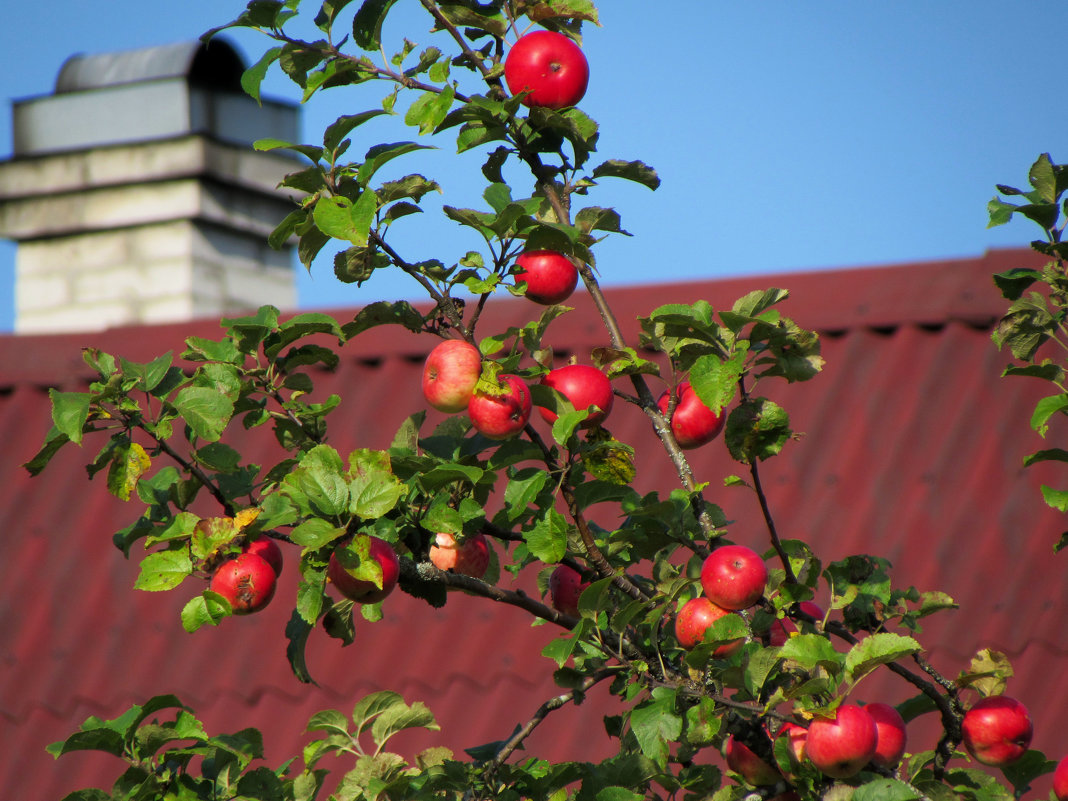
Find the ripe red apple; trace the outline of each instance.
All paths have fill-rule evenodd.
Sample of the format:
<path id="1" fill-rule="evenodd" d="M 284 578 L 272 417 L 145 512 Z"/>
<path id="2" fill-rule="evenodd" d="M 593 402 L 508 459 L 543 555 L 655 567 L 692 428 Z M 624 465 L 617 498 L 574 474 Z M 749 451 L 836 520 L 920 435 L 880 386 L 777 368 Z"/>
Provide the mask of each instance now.
<path id="1" fill-rule="evenodd" d="M 879 702 L 866 704 L 864 708 L 875 720 L 878 732 L 877 748 L 872 760 L 876 765 L 889 769 L 894 769 L 901 760 L 906 749 L 907 738 L 905 722 L 899 712 L 891 705 Z"/>
<path id="2" fill-rule="evenodd" d="M 210 590 L 226 598 L 235 614 L 240 615 L 252 613 L 265 607 L 273 597 L 276 586 L 277 575 L 269 562 L 258 554 L 245 552 L 222 563 L 215 571 L 209 583 Z"/>
<path id="3" fill-rule="evenodd" d="M 870 761 L 876 752 L 878 741 L 878 729 L 874 718 L 862 707 L 852 704 L 845 704 L 837 708 L 834 719 L 816 717 L 809 726 L 805 744 L 805 752 L 809 760 L 823 773 L 834 778 L 844 779 L 855 775 Z"/>
<path id="4" fill-rule="evenodd" d="M 581 427 L 588 428 L 601 423 L 611 410 L 614 398 L 610 381 L 602 371 L 590 365 L 572 364 L 552 370 L 542 378 L 542 383 L 562 393 L 576 410 L 590 409 L 595 406 L 600 411 L 591 411 L 590 416 L 581 423 Z M 556 413 L 543 407 L 539 407 L 542 417 L 551 424 L 558 418 Z"/>
<path id="5" fill-rule="evenodd" d="M 1058 764 L 1053 775 L 1053 791 L 1059 801 L 1068 801 L 1068 757 L 1064 757 Z"/>
<path id="6" fill-rule="evenodd" d="M 489 562 L 489 547 L 483 534 L 479 533 L 466 537 L 462 544 L 458 544 L 454 536 L 447 533 L 436 533 L 435 540 L 429 550 L 429 560 L 441 570 L 452 570 L 457 573 L 477 578 L 481 578 L 486 572 Z"/>
<path id="7" fill-rule="evenodd" d="M 535 250 L 524 252 L 518 256 L 515 263 L 520 269 L 515 275 L 516 283 L 526 282 L 526 298 L 543 305 L 551 305 L 561 303 L 571 295 L 577 285 L 578 272 L 573 262 L 565 254 L 548 250 Z"/>
<path id="8" fill-rule="evenodd" d="M 1033 726 L 1027 708 L 1014 698 L 1002 695 L 983 698 L 967 711 L 962 722 L 963 743 L 969 754 L 982 764 L 999 767 L 1010 764 L 1022 756 L 1028 750 L 1033 734 Z"/>
<path id="9" fill-rule="evenodd" d="M 387 541 L 371 536 L 368 553 L 371 558 L 377 561 L 382 571 L 382 586 L 378 587 L 373 581 L 356 578 L 345 567 L 339 559 L 335 550 L 331 555 L 328 567 L 328 578 L 342 595 L 357 602 L 370 604 L 379 602 L 389 595 L 396 586 L 399 575 L 399 560 L 393 547 Z"/>
<path id="10" fill-rule="evenodd" d="M 726 545 L 716 549 L 704 560 L 701 572 L 701 582 L 704 593 L 713 603 L 726 609 L 735 611 L 747 608 L 756 603 L 763 595 L 768 576 L 767 568 L 762 558 L 752 549 L 739 545 Z"/>
<path id="11" fill-rule="evenodd" d="M 584 579 L 580 573 L 569 566 L 561 563 L 552 573 L 549 580 L 549 590 L 552 606 L 559 612 L 576 617 L 578 616 L 578 603 L 580 595 L 591 584 Z"/>
<path id="12" fill-rule="evenodd" d="M 522 36 L 510 49 L 505 60 L 504 74 L 509 91 L 514 95 L 530 91 L 521 101 L 529 107 L 545 107 L 557 109 L 576 105 L 586 93 L 589 77 L 589 65 L 581 49 L 570 39 L 562 34 L 545 30 L 537 30 Z"/>
<path id="13" fill-rule="evenodd" d="M 253 553 L 264 559 L 270 564 L 276 575 L 280 575 L 283 563 L 283 555 L 280 547 L 276 541 L 266 536 L 261 536 L 256 539 L 246 544 L 243 550 L 247 553 Z"/>
<path id="14" fill-rule="evenodd" d="M 741 775 L 748 784 L 754 786 L 774 785 L 783 778 L 781 774 L 776 768 L 769 764 L 743 743 L 731 735 L 728 739 L 725 747 L 724 756 L 729 769 Z"/>
<path id="15" fill-rule="evenodd" d="M 780 729 L 776 738 L 783 737 L 787 737 L 791 751 L 795 759 L 800 763 L 805 757 L 805 753 L 808 731 L 805 727 L 786 721 Z"/>
<path id="16" fill-rule="evenodd" d="M 675 623 L 675 633 L 680 644 L 685 650 L 690 650 L 703 641 L 704 633 L 713 623 L 731 612 L 717 605 L 705 597 L 697 597 L 686 602 L 678 612 Z M 717 658 L 726 657 L 742 645 L 742 639 L 724 644 L 714 650 L 713 655 Z"/>
<path id="17" fill-rule="evenodd" d="M 463 340 L 451 339 L 442 342 L 433 349 L 426 359 L 422 379 L 422 389 L 424 397 L 428 404 L 439 411 L 453 413 L 465 410 L 481 373 L 481 354 L 475 346 Z"/>
<path id="18" fill-rule="evenodd" d="M 670 421 L 672 433 L 680 447 L 685 450 L 696 448 L 714 439 L 721 431 L 725 423 L 725 416 L 715 413 L 701 401 L 689 382 L 681 382 L 676 389 L 677 402 Z M 658 406 L 661 413 L 666 415 L 669 407 L 670 391 L 665 391 L 658 400 Z"/>
<path id="19" fill-rule="evenodd" d="M 475 429 L 486 437 L 496 440 L 503 440 L 514 436 L 520 432 L 528 422 L 532 409 L 532 399 L 528 388 L 520 377 L 508 374 L 497 376 L 500 384 L 507 389 L 507 394 L 496 396 L 476 390 L 468 403 L 468 414 Z"/>

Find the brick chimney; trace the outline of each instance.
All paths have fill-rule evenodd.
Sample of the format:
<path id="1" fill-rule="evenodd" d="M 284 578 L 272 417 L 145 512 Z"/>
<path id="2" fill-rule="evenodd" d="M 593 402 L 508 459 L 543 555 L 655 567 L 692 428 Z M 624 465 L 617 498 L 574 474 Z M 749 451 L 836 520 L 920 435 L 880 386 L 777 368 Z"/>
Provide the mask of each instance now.
<path id="1" fill-rule="evenodd" d="M 195 42 L 67 59 L 59 73 L 53 94 L 13 103 L 13 158 L 0 164 L 0 236 L 16 240 L 15 328 L 18 333 L 90 330 L 119 325 L 171 321 L 241 312 L 268 302 L 284 309 L 297 305 L 291 247 L 277 252 L 266 245 L 267 236 L 293 207 L 288 195 L 275 188 L 282 177 L 300 164 L 280 154 L 254 152 L 251 142 L 264 137 L 298 141 L 298 111 L 294 105 L 265 101 L 260 106 L 241 91 L 242 59 L 228 43 L 218 38 L 208 46 Z"/>

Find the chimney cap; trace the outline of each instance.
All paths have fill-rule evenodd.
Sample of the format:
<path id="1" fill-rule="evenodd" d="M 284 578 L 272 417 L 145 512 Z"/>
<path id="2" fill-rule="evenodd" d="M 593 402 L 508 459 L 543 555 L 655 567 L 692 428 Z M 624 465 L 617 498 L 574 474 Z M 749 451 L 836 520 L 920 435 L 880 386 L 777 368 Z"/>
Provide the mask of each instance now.
<path id="1" fill-rule="evenodd" d="M 193 41 L 124 51 L 93 54 L 77 54 L 67 59 L 62 66 L 56 79 L 55 95 L 182 77 L 191 84 L 221 91 L 242 91 L 240 81 L 245 65 L 235 48 L 224 39 L 216 38 L 209 43 Z"/>

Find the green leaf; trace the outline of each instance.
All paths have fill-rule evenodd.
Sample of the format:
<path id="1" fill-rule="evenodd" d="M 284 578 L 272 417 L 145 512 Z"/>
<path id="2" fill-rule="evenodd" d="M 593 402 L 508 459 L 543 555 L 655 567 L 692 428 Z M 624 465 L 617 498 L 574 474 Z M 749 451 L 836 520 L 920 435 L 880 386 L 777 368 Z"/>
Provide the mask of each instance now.
<path id="1" fill-rule="evenodd" d="M 1053 461 L 1068 462 L 1068 451 L 1058 448 L 1052 448 L 1038 451 L 1024 458 L 1024 466 L 1029 466 L 1038 462 L 1047 461 Z"/>
<path id="2" fill-rule="evenodd" d="M 407 706 L 401 696 L 393 691 L 384 690 L 372 693 L 360 699 L 354 706 L 351 716 L 355 726 L 353 732 L 357 737 L 365 731 L 378 716 L 391 709 Z"/>
<path id="3" fill-rule="evenodd" d="M 1018 207 L 1012 204 L 1006 203 L 996 196 L 987 203 L 988 222 L 987 228 L 995 227 L 1010 222 L 1012 215 Z"/>
<path id="4" fill-rule="evenodd" d="M 1012 301 L 1019 299 L 1026 290 L 1036 281 L 1041 279 L 1042 275 L 1040 271 L 1022 268 L 1015 268 L 993 276 L 993 280 L 1005 299 Z"/>
<path id="5" fill-rule="evenodd" d="M 433 149 L 432 146 L 419 144 L 414 142 L 406 141 L 394 143 L 385 143 L 373 146 L 367 151 L 364 162 L 358 170 L 357 179 L 361 186 L 366 186 L 375 173 L 385 164 L 401 155 L 420 150 Z"/>
<path id="6" fill-rule="evenodd" d="M 188 601 L 181 612 L 182 627 L 191 634 L 204 625 L 216 626 L 221 619 L 232 615 L 231 608 L 225 597 L 206 589 L 201 595 L 196 596 Z"/>
<path id="7" fill-rule="evenodd" d="M 394 475 L 385 471 L 372 471 L 355 477 L 348 486 L 350 499 L 349 510 L 353 515 L 365 520 L 377 519 L 390 512 L 407 492 L 407 487 Z"/>
<path id="8" fill-rule="evenodd" d="M 645 794 L 636 792 L 625 787 L 615 786 L 609 786 L 598 791 L 595 797 L 596 801 L 643 801 Z"/>
<path id="9" fill-rule="evenodd" d="M 918 653 L 922 650 L 920 644 L 913 638 L 890 633 L 876 633 L 865 638 L 852 647 L 846 656 L 845 664 L 847 678 L 854 683 L 881 665 L 895 661 L 903 657 Z"/>
<path id="10" fill-rule="evenodd" d="M 468 27 L 486 31 L 491 34 L 502 39 L 506 36 L 509 27 L 508 20 L 500 13 L 493 10 L 494 4 L 487 3 L 483 4 L 466 0 L 450 0 L 438 4 L 443 15 L 454 25 L 458 27 Z"/>
<path id="11" fill-rule="evenodd" d="M 575 225 L 586 234 L 590 234 L 594 231 L 603 231 L 613 233 L 619 233 L 626 236 L 632 235 L 622 228 L 620 215 L 614 209 L 598 207 L 587 207 L 578 211 L 575 216 Z"/>
<path id="12" fill-rule="evenodd" d="M 634 348 L 626 347 L 621 349 L 602 347 L 591 350 L 591 358 L 595 367 L 603 370 L 610 379 L 626 375 L 642 374 L 660 376 L 660 367 L 655 362 L 641 358 Z"/>
<path id="13" fill-rule="evenodd" d="M 149 554 L 141 562 L 140 573 L 134 584 L 135 589 L 150 591 L 163 591 L 175 588 L 188 576 L 192 573 L 193 566 L 188 553 L 184 550 L 166 550 Z"/>
<path id="14" fill-rule="evenodd" d="M 1048 153 L 1044 153 L 1034 162 L 1029 171 L 1029 182 L 1036 191 L 1036 199 L 1049 204 L 1055 203 L 1058 199 L 1057 182 L 1054 168 Z"/>
<path id="15" fill-rule="evenodd" d="M 32 459 L 22 465 L 32 477 L 40 474 L 60 449 L 71 440 L 67 435 L 60 432 L 54 426 L 46 437 L 45 443 Z"/>
<path id="16" fill-rule="evenodd" d="M 91 397 L 90 393 L 72 392 L 62 392 L 50 388 L 49 395 L 52 405 L 52 420 L 57 430 L 66 436 L 72 442 L 78 444 L 82 442 L 84 428 L 88 418 Z"/>
<path id="17" fill-rule="evenodd" d="M 581 455 L 583 466 L 595 479 L 612 484 L 623 486 L 633 481 L 636 475 L 635 452 L 633 447 L 617 440 L 603 428 L 595 427 L 587 431 L 587 442 L 582 446 Z"/>
<path id="18" fill-rule="evenodd" d="M 523 532 L 524 539 L 532 555 L 536 558 L 548 564 L 558 563 L 566 555 L 568 525 L 566 519 L 558 512 L 550 507 L 542 516 L 535 520 L 533 526 Z"/>
<path id="19" fill-rule="evenodd" d="M 151 461 L 143 447 L 137 443 L 127 442 L 118 448 L 110 464 L 107 479 L 107 488 L 109 492 L 124 501 L 128 500 L 140 477 L 150 469 Z"/>
<path id="20" fill-rule="evenodd" d="M 686 713 L 686 741 L 692 745 L 703 746 L 711 744 L 720 729 L 722 722 L 714 701 L 706 696 L 701 696 L 696 704 L 688 709 Z"/>
<path id="21" fill-rule="evenodd" d="M 377 207 L 377 198 L 372 190 L 364 190 L 354 203 L 345 196 L 332 196 L 320 197 L 313 210 L 313 218 L 320 231 L 329 237 L 348 241 L 359 247 L 367 246 L 370 229 Z"/>
<path id="22" fill-rule="evenodd" d="M 75 732 L 64 741 L 55 742 L 47 746 L 46 750 L 56 758 L 71 752 L 92 750 L 105 752 L 120 757 L 124 755 L 125 738 L 118 732 L 105 728 L 93 728 L 86 730 Z M 103 797 L 105 801 L 110 801 L 111 796 L 106 794 Z"/>
<path id="23" fill-rule="evenodd" d="M 376 117 L 386 115 L 385 111 L 381 109 L 373 109 L 356 114 L 341 116 L 327 127 L 324 133 L 324 149 L 330 152 L 334 152 L 345 138 L 356 128 Z"/>
<path id="24" fill-rule="evenodd" d="M 1042 752 L 1033 749 L 1027 751 L 1021 756 L 1009 764 L 1001 767 L 1005 777 L 1013 786 L 1016 798 L 1023 798 L 1031 786 L 1032 782 L 1040 777 L 1053 772 L 1058 767 L 1056 762 L 1048 760 Z"/>
<path id="25" fill-rule="evenodd" d="M 167 374 L 171 367 L 173 358 L 173 351 L 168 352 L 146 364 L 139 364 L 130 362 L 123 358 L 119 358 L 123 376 L 127 378 L 134 378 L 136 382 L 135 388 L 143 391 L 150 392 L 157 387 Z"/>
<path id="26" fill-rule="evenodd" d="M 175 399 L 174 404 L 179 413 L 198 438 L 211 442 L 218 440 L 228 424 L 233 414 L 234 406 L 231 399 L 217 390 L 207 387 L 191 386 L 181 389 Z"/>
<path id="27" fill-rule="evenodd" d="M 455 91 L 451 85 L 445 85 L 439 93 L 425 92 L 410 106 L 405 116 L 405 124 L 418 127 L 420 135 L 432 134 L 445 118 L 451 108 L 455 95 Z"/>
<path id="28" fill-rule="evenodd" d="M 300 682 L 314 684 L 306 663 L 305 648 L 308 637 L 314 629 L 314 625 L 303 619 L 299 611 L 295 608 L 285 629 L 286 638 L 288 642 L 286 652 L 292 671 Z"/>
<path id="29" fill-rule="evenodd" d="M 733 458 L 742 463 L 749 464 L 759 460 L 765 460 L 781 452 L 783 446 L 793 433 L 790 429 L 788 415 L 783 409 L 768 399 L 759 397 L 749 399 L 738 405 L 729 415 L 726 426 L 725 439 L 728 448 Z"/>
<path id="30" fill-rule="evenodd" d="M 912 801 L 923 798 L 923 794 L 904 782 L 897 779 L 878 777 L 862 784 L 855 790 L 852 796 L 852 801 Z"/>
<path id="31" fill-rule="evenodd" d="M 1065 380 L 1065 372 L 1064 368 L 1048 359 L 1044 359 L 1041 363 L 1021 365 L 1008 365 L 1002 372 L 1002 376 L 1012 376 L 1033 377 L 1059 384 Z"/>
<path id="32" fill-rule="evenodd" d="M 1044 438 L 1048 430 L 1048 421 L 1053 415 L 1068 409 L 1068 394 L 1061 394 L 1041 399 L 1036 405 L 1030 423 L 1032 428 Z"/>
<path id="33" fill-rule="evenodd" d="M 603 162 L 592 170 L 592 178 L 613 177 L 626 179 L 643 185 L 655 191 L 660 185 L 660 180 L 655 170 L 647 165 L 640 161 L 626 161 L 614 159 Z"/>
<path id="34" fill-rule="evenodd" d="M 407 301 L 392 302 L 380 301 L 371 304 L 360 310 L 352 321 L 341 328 L 346 339 L 351 339 L 364 331 L 376 326 L 388 324 L 396 324 L 401 325 L 413 332 L 421 331 L 423 323 L 423 316 Z"/>
<path id="35" fill-rule="evenodd" d="M 670 743 L 677 741 L 681 735 L 683 720 L 675 711 L 676 697 L 675 691 L 667 688 L 659 687 L 652 690 L 652 699 L 634 708 L 630 714 L 630 725 L 643 754 L 663 769 L 666 766 Z"/>
<path id="36" fill-rule="evenodd" d="M 389 257 L 373 246 L 354 246 L 335 254 L 333 263 L 335 278 L 344 283 L 354 283 L 359 286 L 370 278 L 375 270 L 388 267 L 391 263 Z"/>
<path id="37" fill-rule="evenodd" d="M 798 663 L 804 670 L 813 670 L 820 666 L 834 674 L 839 674 L 844 664 L 844 655 L 838 652 L 827 638 L 816 634 L 800 634 L 788 638 L 784 644 L 779 650 L 779 657 Z"/>
<path id="38" fill-rule="evenodd" d="M 1046 299 L 1037 292 L 1032 292 L 1026 297 L 1022 297 L 1012 303 L 1006 315 L 999 320 L 992 335 L 993 340 L 999 349 L 1008 345 L 1014 357 L 1023 361 L 1031 361 L 1037 350 L 1049 337 L 1057 325 L 1049 310 Z"/>
<path id="39" fill-rule="evenodd" d="M 381 32 L 386 16 L 397 0 L 364 0 L 353 19 L 353 40 L 360 47 L 367 51 L 377 53 L 381 46 Z"/>
<path id="40" fill-rule="evenodd" d="M 689 378 L 691 385 L 703 404 L 719 415 L 723 409 L 733 401 L 738 389 L 738 381 L 745 370 L 746 350 L 740 349 L 733 353 L 729 359 L 724 360 L 720 356 L 711 354 L 698 357 L 690 371 Z"/>
<path id="41" fill-rule="evenodd" d="M 291 531 L 290 536 L 293 542 L 305 548 L 312 549 L 317 549 L 332 542 L 345 534 L 345 528 L 332 525 L 329 521 L 319 518 L 312 518 L 303 522 Z"/>
<path id="42" fill-rule="evenodd" d="M 430 731 L 439 731 L 440 727 L 437 723 L 430 709 L 423 703 L 418 701 L 409 706 L 405 704 L 392 706 L 381 713 L 374 721 L 371 728 L 372 737 L 377 746 L 382 747 L 392 736 L 401 731 L 413 728 L 421 728 Z"/>
<path id="43" fill-rule="evenodd" d="M 266 51 L 256 63 L 244 70 L 240 82 L 243 90 L 261 105 L 260 88 L 270 66 L 277 61 L 282 52 L 282 47 L 275 47 Z"/>
<path id="44" fill-rule="evenodd" d="M 1068 491 L 1055 490 L 1048 486 L 1042 484 L 1041 491 L 1044 499 L 1048 506 L 1062 512 L 1068 512 Z"/>

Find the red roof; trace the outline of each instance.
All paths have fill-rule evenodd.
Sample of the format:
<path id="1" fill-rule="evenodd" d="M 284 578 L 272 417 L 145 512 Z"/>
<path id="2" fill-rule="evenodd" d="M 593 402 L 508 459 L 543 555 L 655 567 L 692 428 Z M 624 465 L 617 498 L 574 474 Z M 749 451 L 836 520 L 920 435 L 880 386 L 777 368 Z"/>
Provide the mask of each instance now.
<path id="1" fill-rule="evenodd" d="M 349 711 L 356 698 L 386 687 L 429 704 L 444 729 L 417 744 L 447 744 L 456 750 L 503 738 L 553 693 L 550 663 L 538 655 L 554 627 L 530 627 L 525 612 L 456 594 L 442 611 L 399 593 L 389 598 L 380 624 L 357 623 L 356 643 L 346 649 L 325 636 L 312 636 L 307 663 L 320 686 L 299 684 L 288 669 L 283 632 L 296 579 L 290 565 L 277 598 L 264 612 L 186 635 L 177 614 L 194 589 L 155 594 L 131 590 L 139 567 L 110 546 L 110 535 L 141 513 L 87 480 L 84 467 L 96 450 L 67 448 L 37 480 L 16 466 L 33 456 L 49 426 L 48 386 L 76 387 L 86 377 L 79 350 L 90 345 L 137 361 L 180 348 L 186 335 L 222 336 L 215 322 L 126 328 L 91 334 L 0 338 L 0 435 L 10 458 L 0 490 L 0 665 L 0 785 L 10 797 L 57 798 L 78 787 L 109 786 L 123 766 L 108 755 L 76 752 L 55 763 L 43 747 L 72 733 L 88 715 L 112 717 L 155 694 L 176 693 L 216 732 L 255 726 L 264 730 L 270 765 L 300 751 L 306 719 L 323 708 Z M 1010 687 L 1036 717 L 1035 745 L 1054 759 L 1068 751 L 1068 733 L 1060 723 L 1068 692 L 1055 677 L 1068 643 L 1062 630 L 1068 615 L 1068 563 L 1051 553 L 1064 521 L 1041 503 L 1040 483 L 1065 483 L 1055 467 L 1021 468 L 1023 456 L 1044 446 L 1027 426 L 1033 405 L 1045 390 L 1041 382 L 998 377 L 1008 359 L 990 341 L 990 326 L 1005 306 L 990 280 L 991 273 L 1040 261 L 1030 251 L 996 251 L 982 257 L 919 264 L 612 289 L 606 294 L 634 344 L 637 318 L 664 303 L 704 298 L 721 307 L 753 289 L 782 285 L 792 292 L 782 312 L 822 334 L 826 371 L 808 384 L 769 383 L 761 390 L 790 411 L 793 429 L 806 435 L 760 469 L 782 536 L 809 539 L 825 563 L 852 553 L 873 553 L 891 559 L 897 584 L 948 591 L 963 609 L 935 617 L 920 638 L 934 666 L 954 677 L 980 647 L 1008 652 L 1018 672 Z M 339 368 L 316 376 L 316 392 L 340 394 L 345 401 L 332 420 L 331 442 L 338 450 L 387 447 L 402 419 L 423 406 L 418 380 L 430 340 L 390 326 L 367 333 L 343 351 Z M 612 702 L 601 688 L 584 705 L 555 711 L 527 745 L 556 758 L 598 758 L 600 718 Z M 711 482 L 708 496 L 736 521 L 731 538 L 765 547 L 756 501 L 742 488 L 722 488 L 722 477 L 740 471 L 719 441 L 691 454 L 697 478 Z M 638 447 L 639 489 L 671 489 L 674 472 L 637 411 L 622 404 L 608 421 L 614 434 Z M 593 307 L 585 297 L 550 329 L 555 347 L 583 355 L 606 340 Z M 480 325 L 484 333 L 526 321 L 531 309 L 526 301 L 493 302 Z M 865 699 L 898 702 L 912 694 L 897 678 L 870 680 Z M 238 449 L 255 462 L 259 446 L 249 440 Z"/>

